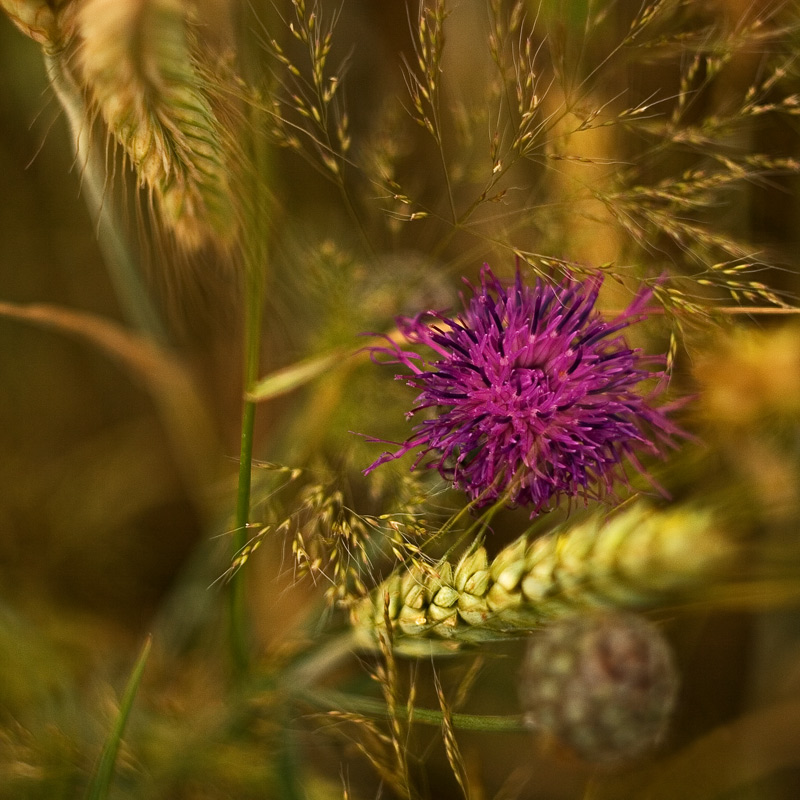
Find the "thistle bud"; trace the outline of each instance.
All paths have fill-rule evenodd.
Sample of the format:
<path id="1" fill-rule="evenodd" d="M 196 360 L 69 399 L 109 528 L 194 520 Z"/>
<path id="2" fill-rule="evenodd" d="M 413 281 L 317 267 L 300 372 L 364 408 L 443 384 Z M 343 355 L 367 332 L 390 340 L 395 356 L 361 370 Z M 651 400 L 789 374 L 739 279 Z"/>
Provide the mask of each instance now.
<path id="1" fill-rule="evenodd" d="M 675 703 L 677 684 L 677 674 L 670 648 L 663 636 L 653 625 L 630 613 L 606 613 L 575 616 L 554 623 L 534 636 L 531 640 L 522 671 L 520 694 L 526 722 L 531 729 L 550 733 L 585 760 L 596 764 L 613 765 L 638 757 L 658 745 L 663 738 Z"/>

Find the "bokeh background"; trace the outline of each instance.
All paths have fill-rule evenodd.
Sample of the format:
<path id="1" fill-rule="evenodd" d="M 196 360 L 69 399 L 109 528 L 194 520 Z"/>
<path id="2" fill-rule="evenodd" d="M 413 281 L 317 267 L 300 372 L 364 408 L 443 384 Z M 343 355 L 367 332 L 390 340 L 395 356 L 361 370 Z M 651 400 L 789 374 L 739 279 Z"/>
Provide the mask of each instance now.
<path id="1" fill-rule="evenodd" d="M 131 247 L 167 325 L 175 361 L 190 375 L 209 421 L 193 472 L 149 386 L 124 362 L 78 335 L 0 315 L 0 746 L 2 797 L 79 797 L 109 726 L 126 676 L 147 632 L 169 631 L 175 652 L 157 652 L 145 683 L 135 748 L 123 751 L 116 797 L 283 797 L 275 743 L 284 724 L 297 733 L 306 797 L 342 797 L 342 770 L 357 797 L 381 796 L 377 780 L 359 753 L 272 704 L 268 690 L 226 703 L 221 697 L 226 671 L 220 633 L 228 517 L 234 489 L 240 413 L 241 289 L 234 267 L 212 252 L 190 257 L 143 235 L 132 180 L 122 209 Z M 588 189 L 635 163 L 635 184 L 654 186 L 704 162 L 701 146 L 660 150 L 636 127 L 599 127 L 563 143 L 560 160 L 523 164 L 504 189 L 534 210 L 529 221 L 494 212 L 505 200 L 480 213 L 471 231 L 447 232 L 439 155 L 408 117 L 401 57 L 412 58 L 414 8 L 371 0 L 347 0 L 340 9 L 331 61 L 347 59 L 346 98 L 351 138 L 392 150 L 398 176 L 434 218 L 409 224 L 367 204 L 380 196 L 376 185 L 355 175 L 351 187 L 371 245 L 367 249 L 336 186 L 290 147 L 276 147 L 271 179 L 278 202 L 267 283 L 263 363 L 265 373 L 332 347 L 357 348 L 359 332 L 389 330 L 393 316 L 426 307 L 455 307 L 461 274 L 473 277 L 486 257 L 511 275 L 514 260 L 507 245 L 583 264 L 638 264 L 651 278 L 670 263 L 687 280 L 702 276 L 704 251 L 665 235 L 641 244 L 618 225 Z M 768 566 L 780 565 L 781 594 L 766 585 L 730 610 L 709 607 L 689 616 L 662 614 L 684 668 L 684 686 L 670 754 L 707 747 L 673 779 L 656 771 L 602 775 L 526 738 L 465 734 L 463 748 L 487 797 L 573 798 L 678 797 L 780 800 L 798 796 L 800 759 L 783 753 L 778 742 L 797 743 L 800 695 L 800 622 L 792 592 L 800 494 L 800 330 L 789 313 L 761 313 L 767 303 L 743 297 L 751 313 L 722 314 L 713 324 L 689 324 L 680 331 L 674 391 L 696 393 L 686 423 L 700 437 L 662 471 L 676 499 L 708 497 L 720 505 L 752 510 L 748 535 L 761 532 Z M 97 228 L 81 196 L 81 164 L 76 162 L 66 120 L 50 89 L 39 47 L 0 16 L 0 301 L 79 309 L 128 327 L 98 245 Z M 408 398 L 388 375 L 360 362 L 259 410 L 256 456 L 265 461 L 341 468 L 365 508 L 381 499 L 358 473 L 377 453 L 351 430 L 402 440 Z M 708 145 L 746 165 L 747 154 L 769 153 L 787 164 L 719 188 L 710 204 L 685 211 L 708 230 L 744 243 L 766 264 L 757 277 L 792 303 L 799 292 L 800 179 L 789 161 L 800 158 L 800 117 L 787 105 L 781 113 L 755 114 Z M 486 47 L 487 5 L 478 1 L 455 6 L 446 24 L 443 118 L 457 199 L 473 197 L 488 138 L 481 107 L 492 66 Z M 721 0 L 711 4 L 685 3 L 678 22 L 700 12 L 710 29 L 736 30 L 740 20 L 762 16 L 773 36 L 749 41 L 693 92 L 686 125 L 735 112 L 749 85 L 763 79 L 772 49 L 787 54 L 785 78 L 767 94 L 776 101 L 800 90 L 800 74 L 790 56 L 800 45 L 797 9 Z M 287 545 L 268 541 L 249 567 L 250 598 L 266 675 L 316 629 L 323 588 L 294 578 Z M 564 57 L 563 85 L 587 76 L 639 8 L 638 3 L 610 3 L 598 32 L 585 29 L 595 5 L 552 1 L 526 8 L 542 25 L 540 61 Z M 659 96 L 653 115 L 672 113 L 699 39 L 685 38 L 651 61 L 641 53 L 619 65 L 588 104 Z M 475 692 L 478 713 L 514 713 L 513 676 L 520 648 L 494 651 Z M 432 743 L 422 796 L 458 796 L 440 746 Z M 199 9 L 201 23 L 225 39 L 228 4 L 208 2 Z M 738 761 L 744 764 L 740 784 L 721 787 L 710 778 Z M 708 737 L 743 719 L 731 751 Z M 650 346 L 669 347 L 668 331 L 655 325 L 646 334 Z M 274 8 L 264 7 L 263 18 L 290 43 Z M 746 717 L 781 701 L 787 705 L 775 718 Z M 711 75 L 714 52 L 701 65 Z"/>

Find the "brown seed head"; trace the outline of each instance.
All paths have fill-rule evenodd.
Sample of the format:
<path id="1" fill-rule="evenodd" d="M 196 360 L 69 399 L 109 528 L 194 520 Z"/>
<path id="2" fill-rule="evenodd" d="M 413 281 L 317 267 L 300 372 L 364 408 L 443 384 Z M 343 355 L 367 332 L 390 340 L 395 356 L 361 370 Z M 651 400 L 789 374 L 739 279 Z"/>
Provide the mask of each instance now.
<path id="1" fill-rule="evenodd" d="M 678 680 L 671 650 L 659 630 L 639 617 L 629 613 L 606 613 L 576 616 L 554 623 L 531 638 L 521 677 L 520 694 L 526 720 L 531 728 L 549 732 L 587 761 L 609 765 L 635 758 L 654 748 L 662 740 L 675 703 Z"/>

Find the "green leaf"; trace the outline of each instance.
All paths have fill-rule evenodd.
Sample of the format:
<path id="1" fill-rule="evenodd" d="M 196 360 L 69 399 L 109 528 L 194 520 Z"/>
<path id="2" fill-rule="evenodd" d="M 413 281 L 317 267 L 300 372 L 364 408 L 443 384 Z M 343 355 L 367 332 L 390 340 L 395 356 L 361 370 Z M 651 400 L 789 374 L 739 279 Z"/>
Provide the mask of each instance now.
<path id="1" fill-rule="evenodd" d="M 86 796 L 86 800 L 104 800 L 108 794 L 123 733 L 141 681 L 152 644 L 152 637 L 148 636 L 137 659 L 125 690 L 117 719 L 104 747 L 93 778 L 89 786 Z"/>
<path id="2" fill-rule="evenodd" d="M 261 402 L 287 393 L 309 382 L 327 371 L 335 364 L 342 359 L 345 353 L 338 350 L 327 354 L 306 359 L 272 373 L 261 379 L 245 397 L 252 402 Z"/>

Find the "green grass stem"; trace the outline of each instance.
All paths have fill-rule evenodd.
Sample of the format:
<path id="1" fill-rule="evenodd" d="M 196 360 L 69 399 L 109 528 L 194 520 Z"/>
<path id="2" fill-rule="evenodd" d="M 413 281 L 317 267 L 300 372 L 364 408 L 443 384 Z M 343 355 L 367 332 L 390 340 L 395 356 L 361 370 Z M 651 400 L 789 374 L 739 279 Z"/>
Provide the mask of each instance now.
<path id="1" fill-rule="evenodd" d="M 330 690 L 312 689 L 304 689 L 295 694 L 300 700 L 318 708 L 362 714 L 373 717 L 388 718 L 390 713 L 384 701 L 378 699 L 352 695 Z M 478 715 L 459 713 L 450 714 L 453 725 L 456 729 L 488 732 L 523 733 L 527 731 L 519 715 Z M 401 720 L 441 727 L 443 719 L 443 712 L 437 710 L 414 707 L 411 715 L 401 704 L 395 708 L 395 713 Z"/>
<path id="2" fill-rule="evenodd" d="M 262 312 L 260 271 L 248 270 L 247 274 L 244 346 L 244 374 L 243 378 L 245 398 L 243 402 L 241 431 L 240 454 L 233 541 L 234 559 L 248 543 L 248 526 L 250 511 L 253 448 L 256 402 L 246 398 L 258 379 L 261 321 Z M 238 674 L 245 674 L 248 665 L 249 653 L 245 599 L 244 572 L 240 569 L 234 572 L 231 585 L 230 611 L 231 615 L 230 622 L 231 645 L 234 667 Z"/>
<path id="3" fill-rule="evenodd" d="M 104 800 L 108 795 L 123 734 L 135 699 L 142 679 L 146 663 L 151 649 L 152 637 L 148 636 L 140 652 L 125 689 L 116 721 L 103 749 L 93 778 L 86 794 L 86 800 Z"/>
<path id="4" fill-rule="evenodd" d="M 247 172 L 250 183 L 250 201 L 245 208 L 246 228 L 243 252 L 244 258 L 244 272 L 243 395 L 239 469 L 233 540 L 233 558 L 237 557 L 248 542 L 248 526 L 250 514 L 253 447 L 256 405 L 251 396 L 259 380 L 263 312 L 263 292 L 268 259 L 268 233 L 270 216 L 268 147 L 255 110 L 251 110 L 253 136 L 250 153 L 251 167 Z M 230 600 L 230 644 L 234 668 L 238 676 L 245 675 L 249 664 L 249 638 L 245 595 L 244 572 L 238 568 L 232 576 Z"/>
<path id="5" fill-rule="evenodd" d="M 243 403 L 241 436 L 240 459 L 233 539 L 233 552 L 235 557 L 244 549 L 248 540 L 247 524 L 249 520 L 255 404 L 249 400 Z M 244 574 L 240 568 L 233 573 L 231 583 L 230 606 L 230 627 L 231 647 L 234 669 L 242 675 L 247 669 L 249 648 L 248 643 L 245 597 Z"/>

